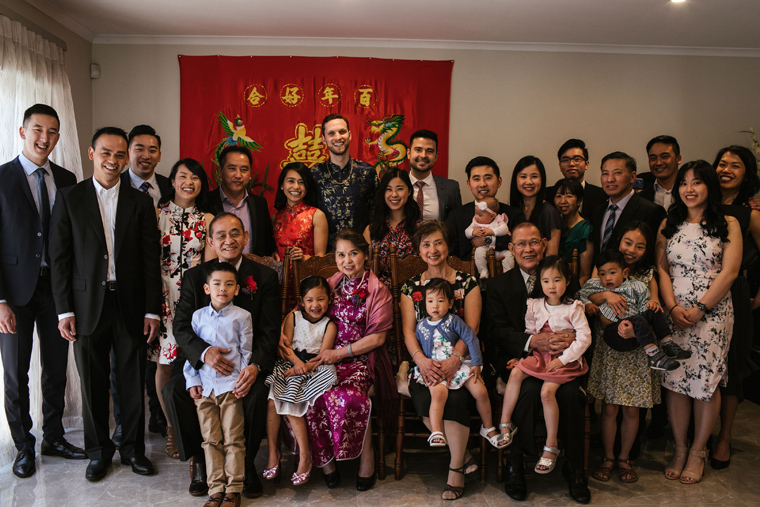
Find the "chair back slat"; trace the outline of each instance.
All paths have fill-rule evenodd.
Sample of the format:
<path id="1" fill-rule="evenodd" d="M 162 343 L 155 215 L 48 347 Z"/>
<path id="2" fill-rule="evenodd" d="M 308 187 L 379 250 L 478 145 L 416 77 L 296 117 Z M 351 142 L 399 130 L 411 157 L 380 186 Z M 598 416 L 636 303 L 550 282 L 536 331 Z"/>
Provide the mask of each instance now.
<path id="1" fill-rule="evenodd" d="M 302 297 L 300 293 L 300 283 L 305 277 L 316 275 L 321 276 L 327 279 L 338 271 L 334 256 L 330 254 L 323 256 L 313 256 L 306 260 L 297 260 L 292 262 L 294 274 L 294 289 L 296 296 L 296 300 L 300 301 Z"/>

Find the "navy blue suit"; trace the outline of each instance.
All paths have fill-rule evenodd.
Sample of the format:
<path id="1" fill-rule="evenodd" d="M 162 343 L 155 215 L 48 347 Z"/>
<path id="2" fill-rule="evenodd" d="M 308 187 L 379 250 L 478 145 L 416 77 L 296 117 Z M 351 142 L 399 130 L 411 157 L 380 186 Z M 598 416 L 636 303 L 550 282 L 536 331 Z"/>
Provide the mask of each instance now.
<path id="1" fill-rule="evenodd" d="M 18 450 L 34 449 L 35 439 L 30 432 L 33 423 L 29 411 L 28 372 L 31 358 L 34 328 L 36 323 L 40 344 L 43 421 L 42 426 L 44 439 L 52 444 L 64 436 L 61 418 L 63 413 L 68 351 L 68 343 L 61 337 L 57 327 L 57 317 L 51 290 L 50 269 L 42 270 L 43 248 L 46 240 L 40 216 L 29 183 L 20 162 L 17 158 L 0 166 L 0 271 L 0 300 L 5 300 L 16 317 L 16 334 L 0 334 L 0 348 L 4 368 L 5 410 L 12 437 Z M 50 167 L 57 190 L 76 184 L 76 177 L 70 172 L 50 162 Z"/>

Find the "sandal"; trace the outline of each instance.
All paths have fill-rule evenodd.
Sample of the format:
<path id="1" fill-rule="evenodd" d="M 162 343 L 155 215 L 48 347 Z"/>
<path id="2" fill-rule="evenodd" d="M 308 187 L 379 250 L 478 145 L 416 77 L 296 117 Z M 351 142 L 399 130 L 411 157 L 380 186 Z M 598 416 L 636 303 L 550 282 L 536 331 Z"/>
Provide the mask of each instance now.
<path id="1" fill-rule="evenodd" d="M 509 429 L 511 433 L 501 433 L 501 441 L 502 443 L 500 447 L 507 447 L 512 443 L 514 435 L 515 435 L 518 429 L 516 425 L 511 422 L 507 423 L 500 423 L 499 426 L 500 429 Z"/>
<path id="2" fill-rule="evenodd" d="M 482 425 L 479 431 L 481 436 L 485 439 L 494 447 L 498 449 L 506 446 L 501 436 L 497 431 L 496 427 L 486 428 Z M 497 432 L 494 437 L 488 435 L 492 432 Z"/>
<path id="3" fill-rule="evenodd" d="M 444 434 L 440 431 L 433 431 L 430 435 L 427 440 L 429 443 L 430 447 L 445 447 L 447 444 Z"/>
<path id="4" fill-rule="evenodd" d="M 618 474 L 619 480 L 623 483 L 633 483 L 638 481 L 638 476 L 637 472 L 633 468 L 633 460 L 627 459 L 618 459 L 617 461 L 618 465 L 622 464 L 628 465 L 628 468 L 622 468 L 618 466 Z"/>
<path id="5" fill-rule="evenodd" d="M 681 472 L 680 481 L 683 484 L 695 484 L 699 483 L 702 479 L 704 472 L 706 459 L 708 454 L 707 448 L 700 451 L 696 451 L 692 449 L 689 453 L 689 456 L 700 458 L 702 465 L 702 470 L 698 475 L 691 472 L 685 470 Z"/>
<path id="6" fill-rule="evenodd" d="M 592 476 L 596 479 L 600 481 L 606 482 L 610 480 L 612 471 L 617 461 L 613 458 L 609 458 L 605 457 L 600 464 L 600 466 L 593 472 Z M 605 463 L 612 463 L 611 467 L 604 466 Z"/>
<path id="7" fill-rule="evenodd" d="M 173 459 L 179 459 L 179 453 L 174 432 L 173 427 L 167 425 L 166 434 L 166 442 L 165 451 L 166 455 Z"/>
<path id="8" fill-rule="evenodd" d="M 546 458 L 542 456 L 540 458 L 534 469 L 535 472 L 539 474 L 549 474 L 555 467 L 557 458 L 560 452 L 560 449 L 555 447 L 544 446 L 543 451 L 551 453 L 556 456 L 553 458 Z M 544 468 L 538 468 L 540 467 L 546 467 Z"/>
<path id="9" fill-rule="evenodd" d="M 689 446 L 681 446 L 675 445 L 674 455 L 670 463 L 664 472 L 666 479 L 671 480 L 679 480 L 684 467 L 685 467 L 686 461 L 685 459 L 683 464 L 680 468 L 675 468 L 673 465 L 679 455 L 685 455 L 689 450 Z"/>
<path id="10" fill-rule="evenodd" d="M 444 500 L 456 500 L 462 497 L 464 492 L 464 486 L 452 486 L 447 483 L 441 498 Z M 450 471 L 458 473 L 465 475 L 465 466 L 459 468 L 453 468 L 449 467 Z M 449 498 L 443 497 L 448 491 L 454 494 L 454 498 Z"/>

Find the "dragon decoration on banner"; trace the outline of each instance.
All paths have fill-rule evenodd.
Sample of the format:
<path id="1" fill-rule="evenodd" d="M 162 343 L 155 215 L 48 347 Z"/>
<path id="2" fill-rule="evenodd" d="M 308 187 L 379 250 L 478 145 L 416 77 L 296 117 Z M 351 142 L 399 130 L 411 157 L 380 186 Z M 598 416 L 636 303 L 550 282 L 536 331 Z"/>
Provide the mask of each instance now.
<path id="1" fill-rule="evenodd" d="M 404 115 L 395 114 L 386 117 L 382 120 L 369 120 L 370 132 L 379 136 L 375 139 L 365 139 L 366 143 L 371 146 L 376 145 L 379 149 L 378 160 L 374 167 L 378 175 L 381 180 L 387 170 L 398 166 L 407 158 L 407 147 L 404 142 L 395 139 L 404 123 Z"/>
<path id="2" fill-rule="evenodd" d="M 218 187 L 221 182 L 219 156 L 226 147 L 235 145 L 247 148 L 252 152 L 260 152 L 262 146 L 254 140 L 246 135 L 246 128 L 240 116 L 236 115 L 234 124 L 220 111 L 217 115 L 218 120 L 227 136 L 220 141 L 215 150 L 214 162 L 217 167 L 214 171 L 214 179 Z M 260 187 L 259 194 L 263 196 L 266 191 L 274 188 L 266 183 L 270 166 L 267 165 L 262 180 L 258 179 L 259 172 L 254 173 L 246 189 L 250 192 L 253 188 Z"/>

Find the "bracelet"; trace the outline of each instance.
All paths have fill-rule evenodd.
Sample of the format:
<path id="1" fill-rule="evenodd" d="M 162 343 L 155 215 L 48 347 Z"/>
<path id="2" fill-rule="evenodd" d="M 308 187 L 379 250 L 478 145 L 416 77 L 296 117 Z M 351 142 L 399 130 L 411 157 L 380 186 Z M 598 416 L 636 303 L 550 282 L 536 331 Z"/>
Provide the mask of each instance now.
<path id="1" fill-rule="evenodd" d="M 460 365 L 461 364 L 465 361 L 465 359 L 462 355 L 455 352 L 453 352 L 452 355 L 458 357 L 460 361 Z"/>
<path id="2" fill-rule="evenodd" d="M 352 358 L 355 357 L 352 351 L 351 344 L 348 344 L 347 348 L 348 356 Z"/>
<path id="3" fill-rule="evenodd" d="M 411 360 L 413 360 L 415 355 L 420 352 L 421 352 L 421 349 L 418 349 L 413 355 L 412 353 Z"/>
<path id="4" fill-rule="evenodd" d="M 668 310 L 668 314 L 670 314 L 674 308 L 678 306 L 677 302 L 676 304 L 675 304 Z"/>

